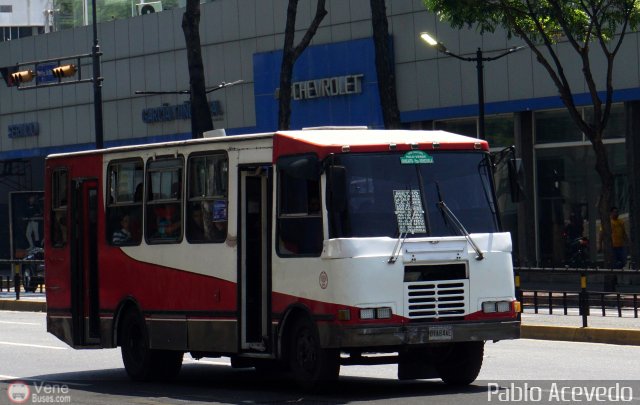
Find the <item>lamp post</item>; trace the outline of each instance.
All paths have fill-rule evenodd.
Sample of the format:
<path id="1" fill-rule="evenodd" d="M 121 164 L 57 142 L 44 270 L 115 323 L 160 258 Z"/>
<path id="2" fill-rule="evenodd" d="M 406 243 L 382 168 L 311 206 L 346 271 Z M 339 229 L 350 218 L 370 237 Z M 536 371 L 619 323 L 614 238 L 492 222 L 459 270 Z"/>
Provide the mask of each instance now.
<path id="1" fill-rule="evenodd" d="M 92 0 L 93 38 L 92 56 L 93 74 L 94 102 L 95 137 L 96 149 L 103 149 L 103 130 L 102 91 L 102 81 L 100 63 L 100 58 L 101 54 L 97 34 L 97 21 L 96 0 Z"/>
<path id="2" fill-rule="evenodd" d="M 455 54 L 449 50 L 440 42 L 435 39 L 427 32 L 422 32 L 420 35 L 421 39 L 438 51 L 460 60 L 471 62 L 476 62 L 478 95 L 479 138 L 485 140 L 485 118 L 484 85 L 483 73 L 484 63 L 502 58 L 503 57 L 526 47 L 524 46 L 519 46 L 510 48 L 501 54 L 491 57 L 485 57 L 481 48 L 479 46 L 474 57 L 466 57 Z"/>

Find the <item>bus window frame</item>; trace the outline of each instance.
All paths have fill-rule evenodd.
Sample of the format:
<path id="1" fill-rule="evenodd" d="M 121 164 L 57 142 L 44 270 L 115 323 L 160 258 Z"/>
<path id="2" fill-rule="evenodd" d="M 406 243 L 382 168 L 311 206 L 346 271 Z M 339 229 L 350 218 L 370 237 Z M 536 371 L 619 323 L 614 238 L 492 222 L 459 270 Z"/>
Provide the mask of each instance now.
<path id="1" fill-rule="evenodd" d="M 144 239 L 148 245 L 180 244 L 184 237 L 184 187 L 185 160 L 183 154 L 176 154 L 172 155 L 160 155 L 146 161 L 145 171 L 144 208 Z M 177 222 L 180 224 L 178 233 L 175 237 L 167 238 L 160 237 L 150 234 L 151 217 L 156 218 L 156 214 L 150 215 L 150 210 L 154 207 L 166 206 L 179 205 Z M 179 195 L 178 199 L 170 198 L 166 198 L 152 199 L 150 194 L 153 183 L 150 176 L 154 173 L 161 172 L 170 172 L 173 171 L 178 171 Z M 169 165 L 156 168 L 152 166 L 171 161 L 180 162 L 173 166 Z"/>
<path id="2" fill-rule="evenodd" d="M 281 228 L 289 221 L 295 221 L 290 223 L 300 226 L 301 221 L 306 221 L 311 226 L 315 226 L 311 221 L 319 221 L 320 223 L 315 225 L 319 233 L 314 236 L 324 238 L 324 217 L 322 207 L 322 184 L 320 172 L 317 173 L 317 178 L 310 178 L 307 172 L 303 177 L 296 177 L 287 173 L 289 170 L 276 166 L 277 177 L 276 204 L 276 243 L 275 249 L 278 256 L 283 258 L 302 257 L 320 257 L 322 253 L 322 242 L 314 252 L 297 252 L 289 246 L 287 246 L 288 241 L 283 240 Z M 283 178 L 307 181 L 305 189 L 307 194 L 306 199 L 306 212 L 294 212 L 287 206 L 287 212 L 283 212 Z M 310 211 L 311 206 L 310 202 L 313 197 L 317 198 L 318 210 Z M 314 188 L 318 195 L 310 195 L 309 183 L 314 182 L 318 185 Z M 295 156 L 287 156 L 285 159 L 295 158 Z"/>
<path id="3" fill-rule="evenodd" d="M 228 234 L 228 224 L 229 220 L 228 216 L 229 202 L 229 169 L 229 157 L 227 151 L 223 150 L 208 151 L 198 152 L 190 154 L 187 160 L 186 183 L 185 226 L 184 232 L 185 238 L 189 244 L 220 244 L 226 241 Z M 192 189 L 191 176 L 193 165 L 193 160 L 201 158 L 213 157 L 221 155 L 226 163 L 227 168 L 226 183 L 224 188 L 226 194 L 210 196 L 192 196 Z M 224 222 L 224 238 L 214 238 L 210 240 L 205 240 L 193 238 L 190 231 L 192 226 L 191 222 L 192 208 L 192 204 L 203 203 L 211 203 L 215 205 L 215 201 L 224 201 L 226 209 L 226 216 L 224 221 L 211 221 L 214 222 Z"/>
<path id="4" fill-rule="evenodd" d="M 65 166 L 53 168 L 51 176 L 51 191 L 52 189 L 51 210 L 51 227 L 50 231 L 51 245 L 54 248 L 63 248 L 67 245 L 69 236 L 69 196 L 70 182 L 69 169 Z M 60 182 L 61 172 L 65 174 L 64 197 L 67 203 L 62 204 L 63 198 L 62 200 L 59 185 L 62 183 Z M 55 223 L 60 214 L 64 215 L 64 227 L 63 230 L 61 221 L 57 227 Z M 60 229 L 62 241 L 60 243 L 54 236 L 56 229 Z"/>
<path id="5" fill-rule="evenodd" d="M 132 158 L 116 159 L 109 161 L 107 166 L 106 177 L 107 182 L 106 187 L 107 198 L 106 199 L 105 222 L 105 234 L 107 245 L 114 246 L 139 246 L 142 242 L 145 223 L 144 219 L 145 215 L 144 211 L 144 192 L 146 176 L 145 163 L 141 157 L 134 157 Z M 137 202 L 135 197 L 136 189 L 134 189 L 134 194 L 131 201 L 111 201 L 111 194 L 112 186 L 111 169 L 115 166 L 120 166 L 128 163 L 139 163 L 142 171 L 142 194 Z M 118 218 L 127 215 L 131 218 L 131 213 L 138 207 L 140 212 L 139 219 L 139 237 L 134 238 L 134 232 L 132 232 L 132 237 L 131 242 L 125 243 L 113 243 L 113 234 L 117 229 L 112 228 L 114 219 L 111 214 L 111 210 L 121 211 L 128 208 L 130 210 L 125 214 L 119 213 Z"/>

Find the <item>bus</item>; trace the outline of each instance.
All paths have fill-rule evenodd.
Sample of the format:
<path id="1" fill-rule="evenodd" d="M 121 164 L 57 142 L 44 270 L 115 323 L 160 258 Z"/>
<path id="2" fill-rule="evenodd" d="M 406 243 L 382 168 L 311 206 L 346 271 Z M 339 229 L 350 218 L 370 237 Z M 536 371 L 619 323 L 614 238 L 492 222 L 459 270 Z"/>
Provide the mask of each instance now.
<path id="1" fill-rule="evenodd" d="M 230 357 L 232 366 L 285 371 L 303 387 L 316 387 L 336 379 L 343 364 L 398 364 L 398 379 L 440 378 L 447 384 L 469 384 L 475 380 L 481 368 L 485 342 L 520 338 L 519 303 L 515 297 L 510 234 L 501 230 L 492 176 L 493 166 L 487 141 L 441 131 L 397 130 L 371 130 L 364 128 L 311 128 L 306 130 L 227 136 L 216 130 L 203 138 L 51 155 L 46 158 L 45 203 L 47 330 L 75 349 L 120 348 L 127 375 L 134 380 L 171 379 L 179 373 L 185 352 L 195 358 Z"/>

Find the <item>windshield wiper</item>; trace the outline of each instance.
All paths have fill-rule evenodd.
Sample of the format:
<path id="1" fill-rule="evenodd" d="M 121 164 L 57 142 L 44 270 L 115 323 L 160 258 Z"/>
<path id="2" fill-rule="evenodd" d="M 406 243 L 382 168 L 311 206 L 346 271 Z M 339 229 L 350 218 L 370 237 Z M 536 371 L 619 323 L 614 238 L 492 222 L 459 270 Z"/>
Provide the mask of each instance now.
<path id="1" fill-rule="evenodd" d="M 439 201 L 436 205 L 440 208 L 441 212 L 448 217 L 453 225 L 457 228 L 459 232 L 463 234 L 476 253 L 476 260 L 483 260 L 484 256 L 480 249 L 477 245 L 473 240 L 468 232 L 460 221 L 450 209 L 443 200 L 438 182 L 435 183 L 437 189 Z"/>

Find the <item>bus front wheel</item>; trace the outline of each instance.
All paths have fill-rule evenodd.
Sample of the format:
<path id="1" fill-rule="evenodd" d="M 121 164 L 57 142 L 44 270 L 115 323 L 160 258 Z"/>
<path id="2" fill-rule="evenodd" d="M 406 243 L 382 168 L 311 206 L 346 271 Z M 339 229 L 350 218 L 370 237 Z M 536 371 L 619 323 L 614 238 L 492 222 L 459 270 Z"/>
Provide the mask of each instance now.
<path id="1" fill-rule="evenodd" d="M 321 348 L 318 330 L 313 322 L 307 318 L 299 318 L 293 326 L 290 343 L 289 362 L 291 371 L 298 385 L 306 389 L 314 389 L 320 387 L 321 385 L 338 379 L 340 366 L 339 361 L 339 351 L 330 349 Z"/>
<path id="2" fill-rule="evenodd" d="M 168 380 L 174 378 L 179 373 L 182 363 L 183 353 L 178 351 L 160 350 L 150 349 L 148 335 L 144 319 L 138 311 L 130 310 L 124 314 L 121 324 L 120 341 L 122 357 L 126 372 L 131 379 L 138 381 L 161 380 Z"/>
<path id="3" fill-rule="evenodd" d="M 477 377 L 480 371 L 482 365 L 484 350 L 484 341 L 475 341 L 473 342 L 463 342 L 453 343 L 448 349 L 447 353 L 439 358 L 436 364 L 436 369 L 440 377 L 446 384 L 459 386 L 471 384 Z"/>

